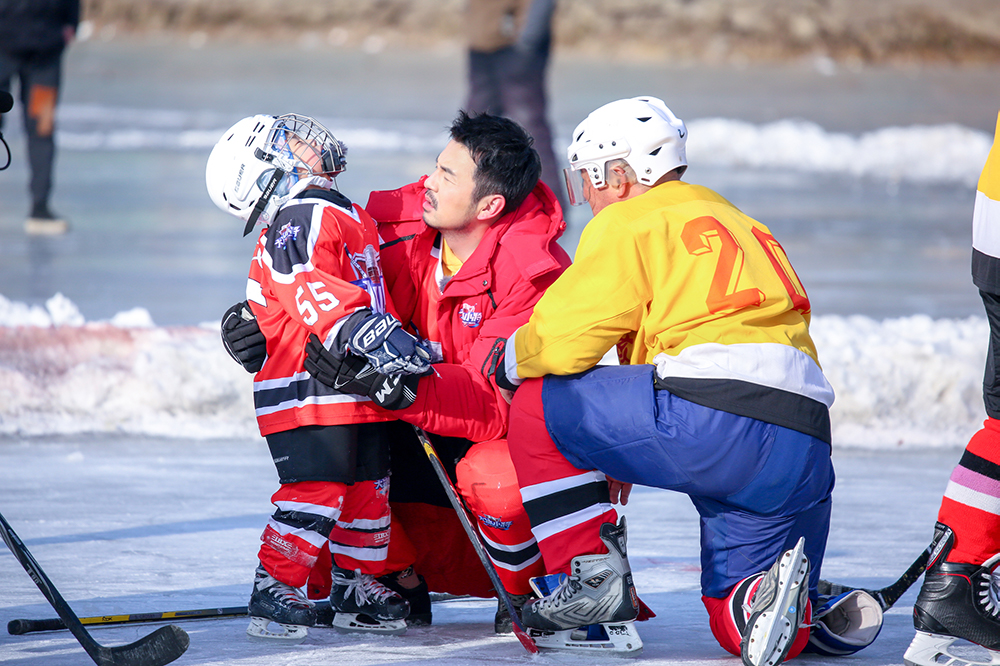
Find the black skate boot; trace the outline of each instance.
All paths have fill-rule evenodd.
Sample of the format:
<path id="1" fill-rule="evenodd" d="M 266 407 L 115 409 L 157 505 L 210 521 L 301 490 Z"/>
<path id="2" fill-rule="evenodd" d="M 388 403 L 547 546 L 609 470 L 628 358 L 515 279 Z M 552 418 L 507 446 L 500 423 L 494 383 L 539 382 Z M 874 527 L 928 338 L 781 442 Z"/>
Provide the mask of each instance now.
<path id="1" fill-rule="evenodd" d="M 371 575 L 349 570 L 334 566 L 332 572 L 331 606 L 336 612 L 333 624 L 334 629 L 344 632 L 363 632 L 399 635 L 405 633 L 406 627 L 405 619 L 409 613 L 410 605 L 402 596 L 386 587 Z"/>
<path id="2" fill-rule="evenodd" d="M 945 561 L 954 544 L 954 534 L 948 534 L 941 552 L 926 570 L 923 584 L 914 606 L 914 623 L 916 635 L 904 655 L 904 662 L 909 666 L 927 666 L 942 663 L 938 657 L 952 660 L 947 662 L 956 666 L 980 664 L 1000 664 L 1000 553 L 981 565 L 954 563 Z M 964 639 L 988 649 L 991 661 L 975 661 L 966 656 L 955 656 L 947 650 L 958 639 Z M 937 522 L 935 529 L 935 541 L 943 531 L 951 532 L 947 526 Z"/>
<path id="3" fill-rule="evenodd" d="M 530 636 L 540 648 L 580 650 L 593 654 L 596 647 L 606 651 L 635 654 L 642 650 L 642 642 L 634 628 L 634 621 L 638 614 L 638 602 L 627 557 L 626 544 L 626 522 L 623 516 L 618 526 L 606 523 L 600 527 L 600 537 L 610 551 L 606 554 L 585 555 L 572 558 L 572 573 L 550 594 L 537 600 L 526 603 L 522 610 L 522 618 Z"/>
<path id="4" fill-rule="evenodd" d="M 412 567 L 408 567 L 404 570 L 381 576 L 377 580 L 383 585 L 398 594 L 410 604 L 410 610 L 405 623 L 409 626 L 424 626 L 432 624 L 432 610 L 428 587 L 423 577 L 418 574 L 415 574 Z M 416 587 L 408 588 L 402 585 L 399 581 L 410 577 L 415 576 L 420 581 Z"/>
<path id="5" fill-rule="evenodd" d="M 505 605 L 502 600 L 498 600 L 498 608 L 495 615 L 494 626 L 494 630 L 496 634 L 508 634 L 513 632 L 513 621 Z M 520 619 L 522 615 L 522 610 L 525 604 L 534 597 L 531 593 L 522 595 L 509 595 L 515 611 Z"/>
<path id="6" fill-rule="evenodd" d="M 247 632 L 250 638 L 294 642 L 302 641 L 307 635 L 307 627 L 316 626 L 316 611 L 313 604 L 301 590 L 276 580 L 260 565 L 256 570 L 252 594 L 247 609 L 251 619 Z"/>

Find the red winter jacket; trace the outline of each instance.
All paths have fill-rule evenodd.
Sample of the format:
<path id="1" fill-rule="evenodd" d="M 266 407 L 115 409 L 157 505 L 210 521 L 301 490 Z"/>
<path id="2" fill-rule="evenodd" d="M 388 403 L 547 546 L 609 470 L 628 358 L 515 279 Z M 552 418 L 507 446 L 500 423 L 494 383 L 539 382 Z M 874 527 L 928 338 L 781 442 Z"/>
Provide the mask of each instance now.
<path id="1" fill-rule="evenodd" d="M 440 234 L 421 221 L 425 178 L 397 190 L 372 192 L 365 210 L 377 221 L 382 242 L 381 255 L 386 284 L 401 320 L 421 336 L 439 344 L 443 362 L 434 364 L 436 373 L 420 379 L 415 404 L 393 414 L 438 435 L 482 441 L 503 437 L 507 429 L 508 405 L 499 393 L 490 372 L 498 359 L 498 339 L 504 339 L 528 320 L 534 305 L 544 292 L 572 261 L 556 241 L 566 229 L 560 207 L 550 188 L 540 182 L 519 207 L 496 221 L 458 272 L 447 283 L 438 302 L 428 305 L 425 285 L 434 283 L 439 261 Z"/>

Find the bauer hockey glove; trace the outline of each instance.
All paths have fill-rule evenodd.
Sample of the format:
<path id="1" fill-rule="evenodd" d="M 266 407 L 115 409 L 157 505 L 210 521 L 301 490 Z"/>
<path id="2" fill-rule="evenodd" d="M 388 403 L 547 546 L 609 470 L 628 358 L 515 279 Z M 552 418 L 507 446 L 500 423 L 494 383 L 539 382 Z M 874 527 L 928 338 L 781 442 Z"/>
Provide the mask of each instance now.
<path id="1" fill-rule="evenodd" d="M 224 346 L 229 355 L 241 365 L 248 372 L 255 373 L 261 370 L 266 356 L 266 340 L 246 300 L 245 301 L 234 305 L 226 311 L 221 323 L 221 335 Z"/>
<path id="2" fill-rule="evenodd" d="M 306 348 L 305 368 L 315 379 L 339 392 L 368 396 L 378 406 L 391 410 L 406 409 L 415 401 L 419 375 L 386 375 L 377 372 L 365 358 L 349 354 L 341 359 L 325 348 L 316 335 L 310 335 Z"/>
<path id="3" fill-rule="evenodd" d="M 347 323 L 351 327 L 346 349 L 356 355 L 365 357 L 378 373 L 390 375 L 400 374 L 415 375 L 423 374 L 431 370 L 431 357 L 429 351 L 420 340 L 404 330 L 401 323 L 391 314 L 375 314 L 370 313 L 358 322 L 360 313 L 355 313 Z"/>

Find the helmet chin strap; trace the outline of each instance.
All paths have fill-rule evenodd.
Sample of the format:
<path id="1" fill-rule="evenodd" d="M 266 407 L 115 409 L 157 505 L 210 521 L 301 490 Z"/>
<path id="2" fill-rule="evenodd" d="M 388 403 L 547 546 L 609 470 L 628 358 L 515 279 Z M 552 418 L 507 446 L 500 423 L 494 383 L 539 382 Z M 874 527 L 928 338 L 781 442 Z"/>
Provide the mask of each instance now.
<path id="1" fill-rule="evenodd" d="M 271 197 L 279 182 L 286 172 L 279 168 L 275 168 L 271 178 L 258 199 L 251 214 L 248 219 L 243 234 L 244 237 L 252 231 L 256 223 Z"/>
<path id="2" fill-rule="evenodd" d="M 251 232 L 260 216 L 266 208 L 278 183 L 286 173 L 280 169 L 276 169 L 258 200 L 247 222 L 243 236 L 247 235 Z M 292 186 L 285 198 L 292 198 L 311 186 L 315 186 L 325 189 L 332 189 L 334 185 L 333 181 L 325 176 L 313 175 L 299 180 Z"/>

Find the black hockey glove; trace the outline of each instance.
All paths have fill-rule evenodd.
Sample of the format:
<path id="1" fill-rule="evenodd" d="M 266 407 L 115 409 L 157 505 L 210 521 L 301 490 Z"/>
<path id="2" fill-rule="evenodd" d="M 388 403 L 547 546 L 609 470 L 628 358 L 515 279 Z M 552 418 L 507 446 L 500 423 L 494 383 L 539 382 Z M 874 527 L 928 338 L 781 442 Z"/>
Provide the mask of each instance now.
<path id="1" fill-rule="evenodd" d="M 356 355 L 365 357 L 378 373 L 390 375 L 402 374 L 411 375 L 419 375 L 431 371 L 431 359 L 430 352 L 419 339 L 404 330 L 400 322 L 391 313 L 377 314 L 367 311 L 367 315 L 361 318 L 362 311 L 353 315 L 346 325 L 351 327 L 347 345 L 347 350 Z"/>
<path id="2" fill-rule="evenodd" d="M 304 364 L 305 368 L 315 379 L 339 392 L 368 396 L 376 405 L 389 410 L 406 409 L 415 401 L 419 375 L 388 375 L 380 373 L 364 358 L 350 354 L 341 359 L 326 349 L 317 336 L 313 334 L 309 338 L 306 348 L 307 355 Z"/>
<path id="3" fill-rule="evenodd" d="M 507 376 L 505 364 L 505 357 L 507 342 L 506 338 L 499 338 L 495 341 L 487 360 L 487 375 L 492 374 L 496 383 L 499 388 L 512 392 L 516 391 L 519 385 L 512 382 Z"/>
<path id="4" fill-rule="evenodd" d="M 224 314 L 221 325 L 221 335 L 224 346 L 229 355 L 241 365 L 248 372 L 255 373 L 261 370 L 266 356 L 266 340 L 260 329 L 255 316 L 250 309 L 248 302 L 245 301 L 234 305 Z"/>

